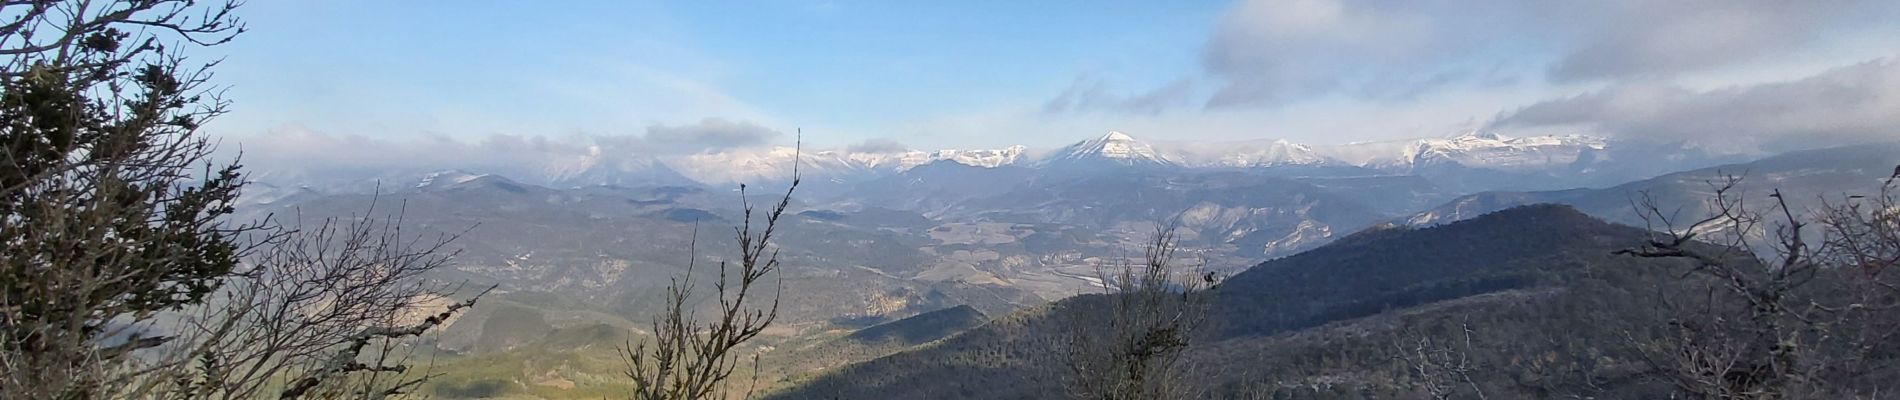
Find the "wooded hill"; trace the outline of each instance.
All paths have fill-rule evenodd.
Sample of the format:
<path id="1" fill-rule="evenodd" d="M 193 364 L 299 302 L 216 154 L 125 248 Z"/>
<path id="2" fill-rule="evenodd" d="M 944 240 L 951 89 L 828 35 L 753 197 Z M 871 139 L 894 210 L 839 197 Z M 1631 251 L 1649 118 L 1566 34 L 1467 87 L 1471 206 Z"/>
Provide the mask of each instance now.
<path id="1" fill-rule="evenodd" d="M 1266 262 L 1227 279 L 1205 295 L 1213 296 L 1208 324 L 1196 333 L 1186 358 L 1193 386 L 1204 396 L 1231 398 L 1415 398 L 1437 377 L 1406 361 L 1407 354 L 1456 355 L 1472 383 L 1459 385 L 1506 398 L 1660 393 L 1633 347 L 1666 325 L 1656 292 L 1683 290 L 1707 282 L 1682 276 L 1688 265 L 1670 260 L 1637 258 L 1613 253 L 1644 244 L 1649 237 L 1643 229 L 1607 223 L 1565 206 L 1537 205 L 1506 210 L 1451 224 L 1421 229 L 1392 227 L 1369 230 L 1304 253 Z M 769 397 L 776 399 L 968 398 L 973 399 L 1054 398 L 1064 394 L 1058 350 L 1072 315 L 1102 306 L 1104 295 L 1083 295 L 997 319 L 982 327 L 921 348 L 842 368 Z"/>

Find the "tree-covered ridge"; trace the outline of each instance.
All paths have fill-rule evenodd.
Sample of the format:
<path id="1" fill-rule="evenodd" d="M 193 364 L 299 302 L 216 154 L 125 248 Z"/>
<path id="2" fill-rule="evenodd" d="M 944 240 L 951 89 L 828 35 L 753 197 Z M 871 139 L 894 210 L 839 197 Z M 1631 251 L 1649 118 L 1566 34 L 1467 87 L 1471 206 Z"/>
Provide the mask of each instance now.
<path id="1" fill-rule="evenodd" d="M 869 345 L 890 344 L 905 346 L 917 345 L 942 338 L 981 325 L 989 318 L 974 308 L 967 305 L 960 305 L 954 307 L 928 312 L 896 321 L 878 325 L 856 331 L 846 336 L 843 340 Z"/>
<path id="2" fill-rule="evenodd" d="M 1443 227 L 1370 231 L 1290 258 L 1269 261 L 1226 280 L 1209 294 L 1216 296 L 1211 323 L 1221 328 L 1201 333 L 1210 344 L 1194 348 L 1188 355 L 1211 391 L 1267 376 L 1262 372 L 1305 369 L 1301 349 L 1350 351 L 1336 354 L 1325 365 L 1385 365 L 1383 345 L 1363 338 L 1339 337 L 1360 342 L 1361 347 L 1336 348 L 1337 341 L 1325 340 L 1325 348 L 1312 343 L 1263 351 L 1260 343 L 1285 342 L 1325 327 L 1393 316 L 1381 313 L 1461 298 L 1484 298 L 1486 294 L 1519 292 L 1540 285 L 1561 285 L 1611 265 L 1660 265 L 1670 262 L 1616 258 L 1611 252 L 1646 240 L 1644 230 L 1602 222 L 1563 206 L 1526 206 Z M 999 319 L 937 344 L 846 367 L 771 398 L 1043 398 L 1062 395 L 1049 347 L 1060 341 L 1066 321 L 1074 315 L 1106 306 L 1102 295 L 1083 295 Z M 1354 362 L 1338 361 L 1338 354 L 1359 353 Z M 1265 360 L 1284 355 L 1285 366 Z M 1262 386 L 1240 391 L 1268 390 Z"/>
<path id="3" fill-rule="evenodd" d="M 1367 231 L 1305 253 L 1265 262 L 1228 279 L 1217 289 L 1225 336 L 1266 335 L 1448 299 L 1559 282 L 1566 276 L 1583 272 L 1586 267 L 1622 263 L 1611 252 L 1642 242 L 1645 234 L 1641 229 L 1610 224 L 1562 205 L 1532 205 L 1497 212 L 1471 220 L 1425 229 L 1393 228 Z"/>

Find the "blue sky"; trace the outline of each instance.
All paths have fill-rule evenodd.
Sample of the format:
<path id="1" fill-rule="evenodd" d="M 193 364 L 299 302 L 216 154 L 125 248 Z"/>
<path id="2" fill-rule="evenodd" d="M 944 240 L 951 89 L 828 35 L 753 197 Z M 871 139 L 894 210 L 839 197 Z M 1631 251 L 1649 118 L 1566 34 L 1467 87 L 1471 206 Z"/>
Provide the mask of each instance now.
<path id="1" fill-rule="evenodd" d="M 841 147 L 869 140 L 891 140 L 915 147 L 1053 146 L 1116 129 L 1158 140 L 1234 140 L 1280 138 L 1322 143 L 1432 136 L 1468 129 L 1691 138 L 1717 134 L 1673 127 L 1696 126 L 1728 109 L 1784 112 L 1742 127 L 1760 142 L 1788 141 L 1795 130 L 1854 140 L 1893 134 L 1876 128 L 1896 121 L 1867 110 L 1846 118 L 1821 114 L 1900 105 L 1900 74 L 1888 59 L 1900 53 L 1900 14 L 1892 3 L 1739 1 L 1528 3 L 1497 1 L 1366 2 L 1347 0 L 1178 1 L 1059 1 L 453 2 L 336 0 L 251 2 L 242 11 L 252 30 L 229 45 L 203 51 L 227 58 L 218 71 L 236 111 L 210 126 L 214 133 L 246 141 L 285 132 L 401 141 L 431 136 L 476 142 L 495 135 L 564 138 L 684 133 L 689 151 L 787 142 L 798 127 L 816 147 Z M 1747 96 L 1826 95 L 1815 83 L 1864 87 L 1858 101 L 1802 111 Z M 1676 110 L 1680 118 L 1650 115 L 1642 110 Z"/>
<path id="2" fill-rule="evenodd" d="M 639 133 L 649 125 L 688 123 L 710 117 L 758 121 L 777 128 L 806 126 L 816 141 L 843 141 L 879 136 L 883 128 L 945 115 L 986 112 L 1008 102 L 1037 103 L 1082 75 L 1113 75 L 1143 85 L 1193 67 L 1195 50 L 1224 4 L 1209 2 L 1162 3 L 948 2 L 937 4 L 777 2 L 683 3 L 569 2 L 560 7 L 521 7 L 521 3 L 475 2 L 465 6 L 420 2 L 330 1 L 322 2 L 253 2 L 244 10 L 253 30 L 227 48 L 223 76 L 239 109 L 218 126 L 234 134 L 292 124 L 333 133 L 392 135 L 419 133 L 470 135 L 497 133 L 550 135 Z"/>

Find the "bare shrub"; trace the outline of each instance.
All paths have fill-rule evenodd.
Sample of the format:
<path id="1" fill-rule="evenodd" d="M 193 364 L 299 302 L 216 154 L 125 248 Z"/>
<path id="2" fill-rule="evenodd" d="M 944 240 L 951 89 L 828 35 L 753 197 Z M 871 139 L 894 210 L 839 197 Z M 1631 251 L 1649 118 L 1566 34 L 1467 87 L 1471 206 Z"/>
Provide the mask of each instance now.
<path id="1" fill-rule="evenodd" d="M 474 303 L 486 290 L 460 301 L 452 300 L 461 287 L 429 282 L 423 274 L 448 264 L 457 253 L 444 248 L 455 237 L 442 235 L 431 240 L 402 234 L 400 213 L 386 217 L 372 217 L 373 213 L 352 219 L 326 218 L 310 226 L 297 227 L 253 257 L 250 268 L 229 278 L 219 296 L 179 319 L 179 341 L 166 360 L 181 364 L 147 380 L 158 390 L 190 398 L 252 398 L 273 395 L 283 398 L 379 398 L 408 392 L 428 378 L 426 371 L 412 370 L 421 335 L 445 324 Z"/>
<path id="2" fill-rule="evenodd" d="M 1484 390 L 1473 377 L 1482 368 L 1478 359 L 1473 356 L 1473 329 L 1468 321 L 1458 324 L 1457 335 L 1449 339 L 1409 329 L 1403 330 L 1393 339 L 1392 348 L 1394 357 L 1404 368 L 1412 384 L 1434 399 L 1474 398 L 1479 399 L 1487 398 Z"/>
<path id="3" fill-rule="evenodd" d="M 1154 399 L 1193 398 L 1197 393 L 1185 382 L 1183 360 L 1194 332 L 1205 321 L 1207 297 L 1203 291 L 1215 282 L 1214 274 L 1194 274 L 1180 269 L 1175 260 L 1178 245 L 1174 224 L 1162 224 L 1147 244 L 1141 264 L 1125 262 L 1113 270 L 1097 271 L 1103 293 L 1100 304 L 1085 303 L 1069 324 L 1069 334 L 1060 360 L 1070 367 L 1065 382 L 1069 397 L 1081 399 Z"/>
<path id="4" fill-rule="evenodd" d="M 1813 213 L 1790 208 L 1787 195 L 1778 190 L 1768 193 L 1765 207 L 1737 189 L 1740 178 L 1734 177 L 1713 184 L 1706 217 L 1685 224 L 1644 196 L 1637 206 L 1656 233 L 1646 246 L 1620 252 L 1634 256 L 1683 259 L 1693 263 L 1678 291 L 1660 291 L 1658 304 L 1667 318 L 1663 326 L 1625 333 L 1627 341 L 1660 378 L 1686 396 L 1731 399 L 1870 398 L 1895 390 L 1894 373 L 1885 366 L 1893 362 L 1893 335 L 1900 330 L 1894 307 L 1900 307 L 1900 289 L 1887 269 L 1900 260 L 1899 227 L 1892 223 L 1896 195 L 1891 180 L 1875 195 L 1855 195 L 1823 200 Z"/>
<path id="5" fill-rule="evenodd" d="M 779 271 L 778 250 L 771 246 L 771 240 L 798 184 L 795 177 L 789 189 L 770 210 L 758 216 L 749 201 L 744 204 L 742 223 L 734 229 L 739 255 L 736 266 L 719 261 L 717 278 L 712 284 L 718 303 L 718 314 L 709 320 L 700 320 L 694 311 L 693 295 L 698 288 L 692 273 L 697 264 L 697 230 L 688 251 L 687 273 L 669 284 L 664 312 L 652 322 L 653 337 L 649 340 L 630 344 L 621 350 L 627 362 L 626 375 L 635 386 L 631 398 L 643 400 L 695 400 L 751 397 L 756 389 L 758 355 L 746 353 L 741 346 L 759 336 L 778 317 L 779 293 L 774 293 L 769 305 L 759 306 L 764 277 Z M 739 390 L 728 382 L 740 365 L 747 362 L 753 366 L 751 383 Z M 763 218 L 762 227 L 754 227 L 754 216 Z M 745 186 L 741 185 L 741 197 L 744 202 Z"/>

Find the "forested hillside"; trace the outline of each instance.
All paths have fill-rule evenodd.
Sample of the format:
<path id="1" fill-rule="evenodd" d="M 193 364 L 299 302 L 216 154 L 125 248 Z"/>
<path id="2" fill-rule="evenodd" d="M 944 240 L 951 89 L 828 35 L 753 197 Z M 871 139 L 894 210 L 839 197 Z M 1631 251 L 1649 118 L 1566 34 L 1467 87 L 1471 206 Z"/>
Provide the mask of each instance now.
<path id="1" fill-rule="evenodd" d="M 1397 335 L 1398 321 L 1443 319 L 1468 314 L 1486 320 L 1525 318 L 1508 322 L 1512 327 L 1569 329 L 1549 324 L 1583 324 L 1587 317 L 1578 301 L 1626 299 L 1627 291 L 1615 295 L 1605 288 L 1628 288 L 1644 277 L 1665 276 L 1675 263 L 1614 256 L 1612 251 L 1642 244 L 1647 237 L 1641 229 L 1607 224 L 1566 207 L 1545 205 L 1514 209 L 1440 227 L 1421 229 L 1392 228 L 1364 232 L 1302 254 L 1263 263 L 1229 279 L 1206 295 L 1214 296 L 1213 329 L 1201 330 L 1190 356 L 1209 390 L 1260 391 L 1306 386 L 1298 380 L 1333 381 L 1327 386 L 1380 388 L 1386 394 L 1398 394 L 1405 386 L 1392 376 L 1339 376 L 1328 379 L 1295 372 L 1389 370 L 1392 363 L 1383 341 Z M 1102 296 L 1081 296 L 996 320 L 988 325 L 928 347 L 848 367 L 772 397 L 782 399 L 825 398 L 1043 398 L 1062 394 L 1061 380 L 1051 375 L 1068 314 L 1100 306 Z M 1520 307 L 1575 307 L 1562 318 L 1527 318 Z"/>

